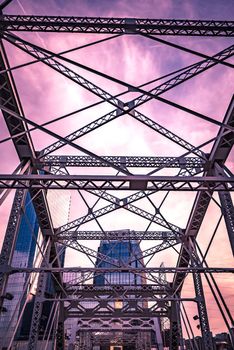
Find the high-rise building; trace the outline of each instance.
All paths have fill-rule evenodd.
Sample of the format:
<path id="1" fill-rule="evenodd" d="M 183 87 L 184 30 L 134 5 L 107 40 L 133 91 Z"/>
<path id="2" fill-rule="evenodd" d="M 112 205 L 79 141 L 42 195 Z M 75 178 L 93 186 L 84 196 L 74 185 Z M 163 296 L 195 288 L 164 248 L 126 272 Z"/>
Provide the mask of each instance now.
<path id="1" fill-rule="evenodd" d="M 134 268 L 143 267 L 143 263 L 142 254 L 138 241 L 110 241 L 102 240 L 98 249 L 98 252 L 106 256 L 110 259 L 110 262 L 98 258 L 96 262 L 96 267 L 105 268 L 110 268 L 115 266 L 115 262 L 118 265 L 122 265 L 127 264 Z M 94 284 L 101 286 L 109 284 L 116 285 L 114 284 L 129 285 L 140 285 L 145 283 L 144 275 L 136 275 L 132 273 L 126 272 L 108 272 L 101 275 L 95 276 L 94 280 Z"/>
<path id="2" fill-rule="evenodd" d="M 11 300 L 4 300 L 4 307 L 7 311 L 0 314 L 0 343 L 3 348 L 13 339 L 15 344 L 20 342 L 20 349 L 22 348 L 24 340 L 28 339 L 30 329 L 32 313 L 34 302 L 34 295 L 36 291 L 37 281 L 37 276 L 29 276 L 27 273 L 17 273 L 9 277 L 6 290 L 6 293 L 10 293 L 14 298 Z M 38 266 L 41 261 L 41 255 L 38 248 L 42 240 L 42 234 L 39 228 L 39 225 L 33 204 L 29 192 L 26 193 L 20 214 L 20 223 L 17 232 L 17 237 L 12 262 L 12 266 L 21 267 L 27 267 Z M 67 222 L 68 220 L 70 204 L 70 193 L 65 190 L 62 196 L 57 196 L 56 192 L 48 191 L 47 195 L 47 199 L 50 205 L 51 215 L 54 227 L 57 227 Z M 51 278 L 48 278 L 46 290 L 52 295 L 54 288 Z M 19 192 L 17 190 L 14 201 L 18 201 Z M 21 321 L 18 325 L 17 321 L 20 317 L 22 313 Z M 62 263 L 65 255 L 61 254 Z M 47 311 L 50 309 L 47 306 Z"/>
<path id="3" fill-rule="evenodd" d="M 129 265 L 134 268 L 139 268 L 144 266 L 144 263 L 140 246 L 138 241 L 134 240 L 128 241 L 122 241 L 114 240 L 112 241 L 102 240 L 98 249 L 99 254 L 95 266 L 102 268 L 112 268 L 116 266 L 124 266 Z M 96 342 L 99 337 L 99 345 L 96 345 L 95 349 L 106 350 L 113 349 L 130 350 L 135 349 L 134 341 L 137 339 L 137 332 L 132 329 L 121 328 L 117 331 L 113 332 L 109 335 L 105 332 L 96 332 L 99 334 L 95 334 Z M 136 287 L 147 283 L 144 273 L 136 274 L 129 272 L 122 271 L 120 272 L 106 272 L 102 274 L 94 276 L 94 286 L 107 286 L 120 285 Z M 153 335 L 150 330 L 146 332 L 142 332 L 141 336 L 147 344 L 151 344 Z M 110 303 L 111 306 L 117 309 L 121 309 L 125 306 L 125 302 L 120 299 Z M 137 302 L 140 307 L 148 308 L 147 301 L 142 302 L 141 301 Z M 136 296 L 132 295 L 133 299 Z"/>

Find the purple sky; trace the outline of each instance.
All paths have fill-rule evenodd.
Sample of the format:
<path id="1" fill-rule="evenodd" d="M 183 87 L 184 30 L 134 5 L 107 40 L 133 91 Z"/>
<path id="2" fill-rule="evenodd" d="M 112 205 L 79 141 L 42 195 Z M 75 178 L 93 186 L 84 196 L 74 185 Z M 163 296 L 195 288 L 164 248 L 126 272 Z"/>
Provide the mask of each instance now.
<path id="1" fill-rule="evenodd" d="M 232 19 L 234 4 L 232 0 L 212 1 L 185 1 L 170 0 L 158 1 L 102 1 L 98 0 L 82 1 L 62 0 L 46 1 L 14 0 L 4 13 L 16 14 L 131 17 L 211 19 L 224 20 Z M 146 38 L 133 36 L 124 36 L 98 45 L 68 54 L 67 57 L 134 85 L 138 85 L 200 60 L 200 58 L 157 43 Z M 59 116 L 95 102 L 98 98 L 52 70 L 41 63 L 13 71 L 26 116 L 40 124 Z M 184 150 L 128 116 L 124 116 L 76 142 L 99 155 L 133 155 L 178 156 L 184 153 Z M 164 97 L 218 120 L 222 120 L 233 93 L 233 76 L 231 68 L 219 65 L 166 93 Z M 216 135 L 218 128 L 212 124 L 156 101 L 152 101 L 138 109 L 143 113 L 196 146 Z M 104 37 L 103 35 L 55 33 L 17 33 L 23 38 L 55 52 L 78 46 Z M 169 221 L 181 227 L 185 227 L 195 194 L 176 193 L 169 196 L 162 208 L 162 212 Z M 63 136 L 114 109 L 106 103 L 100 106 L 66 119 L 50 126 L 52 130 Z M 163 39 L 180 44 L 198 51 L 211 55 L 231 45 L 234 41 L 228 38 L 164 37 Z M 222 221 L 207 259 L 211 266 L 233 266 L 233 261 L 224 224 Z M 121 210 L 100 219 L 100 223 L 105 230 L 126 228 L 146 230 L 147 222 Z M 205 251 L 220 214 L 216 204 L 211 203 L 197 240 Z M 0 151 L 2 155 L 1 172 L 10 173 L 17 167 L 18 160 L 12 145 L 8 142 L 0 145 Z M 68 66 L 80 74 L 113 94 L 126 90 L 120 86 L 73 66 Z M 208 309 L 212 330 L 216 333 L 225 329 L 210 292 L 206 287 Z M 233 289 L 230 276 L 216 277 L 228 305 L 234 312 L 234 302 Z M 72 195 L 71 220 L 86 214 L 88 210 L 77 193 Z M 31 60 L 30 57 L 10 45 L 6 44 L 9 59 L 12 66 Z M 40 150 L 56 140 L 41 132 L 37 131 L 32 133 L 35 149 Z M 176 262 L 177 256 L 174 251 L 167 253 L 162 253 L 152 259 L 151 266 L 158 266 L 163 260 L 166 266 L 170 266 Z M 12 198 L 11 194 L 1 209 L 1 236 L 3 237 Z M 74 265 L 74 258 L 82 265 L 88 265 L 88 261 L 76 253 L 69 251 L 67 255 L 67 265 Z M 189 278 L 184 288 L 184 295 L 193 295 L 192 283 Z M 0 120 L 0 139 L 8 137 L 8 132 L 2 120 Z M 56 154 L 77 154 L 76 150 L 67 146 Z M 146 199 L 136 204 L 152 212 L 153 208 Z M 232 152 L 227 162 L 229 168 L 234 169 L 234 158 Z M 98 229 L 97 224 L 93 222 L 80 229 Z M 154 203 L 159 204 L 163 196 L 159 194 L 152 196 Z M 90 206 L 97 200 L 90 195 L 85 195 Z M 87 242 L 87 246 L 97 248 L 99 242 Z M 143 242 L 142 249 L 149 248 L 153 242 Z M 193 306 L 189 305 L 190 317 L 196 313 Z M 126 102 L 136 96 L 129 94 L 123 98 Z M 97 208 L 108 204 L 104 200 Z M 150 229 L 160 229 L 157 225 L 152 225 Z M 204 151 L 209 153 L 210 147 L 205 147 Z M 114 174 L 113 170 L 108 174 Z"/>

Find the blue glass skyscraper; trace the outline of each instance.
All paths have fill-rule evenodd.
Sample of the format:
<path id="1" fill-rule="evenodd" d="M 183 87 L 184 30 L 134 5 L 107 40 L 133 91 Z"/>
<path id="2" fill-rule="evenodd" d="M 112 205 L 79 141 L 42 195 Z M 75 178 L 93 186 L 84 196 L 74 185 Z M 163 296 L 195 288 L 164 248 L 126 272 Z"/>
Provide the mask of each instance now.
<path id="1" fill-rule="evenodd" d="M 106 256 L 110 259 L 110 262 L 103 260 L 99 257 L 96 262 L 96 267 L 105 268 L 112 268 L 116 266 L 123 266 L 127 264 L 134 268 L 142 267 L 143 263 L 142 254 L 138 241 L 110 241 L 102 240 L 98 249 L 98 252 Z M 143 275 L 136 275 L 132 273 L 126 272 L 105 272 L 107 273 L 96 276 L 95 275 L 94 282 L 95 285 L 101 286 L 109 284 L 134 285 L 138 285 L 143 284 Z"/>
<path id="2" fill-rule="evenodd" d="M 11 266 L 32 267 L 34 259 L 36 247 L 36 241 L 38 238 L 39 226 L 34 207 L 31 201 L 31 196 L 27 192 L 20 216 L 20 222 L 17 234 L 17 238 Z M 21 274 L 16 274 L 9 277 L 7 287 L 7 292 L 10 292 L 13 296 L 13 300 L 7 300 L 3 303 L 8 312 L 0 314 L 0 343 L 6 336 L 11 337 L 16 326 L 16 321 L 21 311 L 25 298 L 22 296 L 28 276 L 26 274 L 20 273 Z M 18 329 L 17 336 L 20 334 Z M 21 327 L 22 323 L 19 328 Z"/>
<path id="3" fill-rule="evenodd" d="M 14 338 L 17 344 L 20 340 L 20 349 L 26 349 L 27 345 L 23 348 L 23 341 L 28 339 L 29 334 L 34 303 L 34 295 L 36 291 L 37 283 L 35 278 L 35 282 L 28 274 L 23 273 L 19 273 L 9 276 L 6 292 L 13 294 L 13 300 L 4 300 L 4 307 L 8 310 L 0 315 L 0 345 L 8 344 L 17 328 Z M 40 230 L 36 213 L 29 192 L 25 195 L 24 201 L 21 208 L 19 224 L 16 234 L 17 235 L 15 247 L 12 260 L 12 266 L 21 267 L 34 267 L 37 255 L 37 266 L 42 258 L 37 246 L 42 240 L 42 234 Z M 56 227 L 67 222 L 69 213 L 70 201 L 70 194 L 67 192 L 60 196 L 49 191 L 47 193 L 47 199 L 50 205 L 52 220 L 55 228 Z M 53 296 L 55 292 L 54 280 L 48 275 L 46 287 L 46 291 L 47 295 Z M 43 307 L 43 311 L 41 323 L 41 329 L 44 330 L 43 319 L 47 320 L 51 305 L 48 301 Z M 60 256 L 61 263 L 63 266 L 65 251 Z M 22 312 L 21 321 L 17 327 L 17 321 Z M 18 192 L 16 192 L 15 201 L 17 201 Z"/>

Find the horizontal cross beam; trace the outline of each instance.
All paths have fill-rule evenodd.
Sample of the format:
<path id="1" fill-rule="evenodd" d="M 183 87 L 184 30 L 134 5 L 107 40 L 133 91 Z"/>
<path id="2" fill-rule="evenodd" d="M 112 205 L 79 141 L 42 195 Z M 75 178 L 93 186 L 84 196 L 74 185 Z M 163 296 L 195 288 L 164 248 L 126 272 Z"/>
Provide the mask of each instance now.
<path id="1" fill-rule="evenodd" d="M 157 284 L 148 284 L 126 285 L 122 284 L 120 285 L 116 285 L 110 284 L 102 286 L 99 286 L 91 284 L 82 284 L 74 282 L 69 282 L 64 284 L 67 295 L 76 295 L 85 294 L 86 297 L 92 296 L 94 292 L 96 296 L 101 295 L 111 295 L 109 294 L 118 295 L 136 295 L 139 293 L 142 295 L 154 295 L 165 294 L 169 291 L 167 285 Z"/>
<path id="2" fill-rule="evenodd" d="M 208 267 L 210 268 L 202 267 L 147 267 L 133 268 L 129 267 L 124 269 L 119 267 L 113 268 L 97 268 L 65 267 L 61 268 L 53 267 L 43 267 L 35 268 L 37 267 L 30 268 L 24 267 L 20 267 L 2 266 L 0 268 L 0 272 L 11 274 L 16 273 L 39 273 L 44 272 L 48 273 L 63 272 L 69 272 L 86 273 L 86 272 L 102 274 L 103 273 L 111 273 L 115 272 L 122 273 L 131 273 L 135 274 L 144 273 L 157 273 L 157 274 L 161 272 L 168 273 L 182 272 L 189 273 L 234 273 L 234 268 L 216 267 Z"/>
<path id="3" fill-rule="evenodd" d="M 47 189 L 90 190 L 138 190 L 183 191 L 234 191 L 234 176 L 230 177 L 222 176 L 189 176 L 185 177 L 177 176 L 159 176 L 137 175 L 122 176 L 82 175 L 24 175 L 10 174 L 8 175 L 0 175 L 0 188 L 4 189 L 9 188 L 20 189 L 18 188 L 29 189 Z"/>
<path id="4" fill-rule="evenodd" d="M 111 34 L 117 33 L 120 34 L 140 34 L 163 35 L 177 35 L 182 36 L 186 35 L 193 36 L 234 36 L 234 21 L 195 20 L 151 19 L 127 18 L 113 18 L 91 17 L 40 16 L 8 15 L 2 15 L 0 18 L 0 27 L 2 31 L 27 31 L 56 32 L 69 32 Z"/>
<path id="5" fill-rule="evenodd" d="M 151 311 L 147 308 L 141 311 L 122 311 L 117 309 L 112 311 L 97 312 L 96 310 L 93 311 L 92 309 L 88 310 L 79 310 L 65 311 L 65 318 L 86 318 L 84 317 L 91 318 L 102 319 L 115 317 L 116 318 L 120 317 L 121 319 L 134 317 L 135 318 L 140 318 L 145 317 L 149 318 L 160 317 L 169 317 L 169 312 L 167 311 L 159 311 L 161 310 Z"/>
<path id="6" fill-rule="evenodd" d="M 206 162 L 202 159 L 198 157 L 186 157 L 182 158 L 174 157 L 167 157 L 133 156 L 100 156 L 105 160 L 119 166 L 132 167 L 156 168 L 160 167 L 173 168 L 195 168 L 202 169 L 206 166 Z M 49 166 L 76 167 L 108 167 L 107 162 L 102 162 L 95 158 L 89 156 L 61 155 L 49 155 L 38 161 L 36 161 L 36 165 L 40 168 L 41 167 Z"/>
<path id="7" fill-rule="evenodd" d="M 75 295 L 71 297 L 60 298 L 61 303 L 62 302 L 66 302 L 71 303 L 74 305 L 76 301 L 83 304 L 81 305 L 85 308 L 85 304 L 86 302 L 89 307 L 89 303 L 97 303 L 101 300 L 104 300 L 106 302 L 112 302 L 117 301 L 126 302 L 128 301 L 133 302 L 137 302 L 141 303 L 146 301 L 151 301 L 162 305 L 167 302 L 184 302 L 182 301 L 191 302 L 196 302 L 196 298 L 181 298 L 173 297 L 157 298 L 153 295 L 149 296 L 145 296 L 141 294 L 138 295 L 134 297 L 134 296 L 129 297 L 121 296 L 115 295 L 117 296 L 108 297 L 100 295 L 98 300 L 94 292 L 92 296 L 88 296 L 84 295 L 80 296 L 76 300 Z M 59 299 L 55 298 L 48 298 L 44 297 L 46 298 L 40 298 L 41 301 L 56 301 Z M 87 308 L 88 311 L 88 307 Z"/>
<path id="8" fill-rule="evenodd" d="M 171 231 L 144 231 L 122 230 L 114 230 L 112 231 L 104 231 L 106 232 L 98 231 L 67 231 L 63 233 L 60 233 L 59 238 L 60 241 L 65 240 L 106 240 L 136 240 L 174 240 L 178 238 L 178 233 L 176 234 Z"/>

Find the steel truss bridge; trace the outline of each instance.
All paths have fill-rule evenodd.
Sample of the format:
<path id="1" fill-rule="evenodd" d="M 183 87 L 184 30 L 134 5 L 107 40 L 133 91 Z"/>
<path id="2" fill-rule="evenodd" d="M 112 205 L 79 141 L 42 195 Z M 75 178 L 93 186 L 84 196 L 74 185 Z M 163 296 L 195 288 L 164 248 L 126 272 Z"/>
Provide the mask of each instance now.
<path id="1" fill-rule="evenodd" d="M 188 301 L 196 303 L 204 349 L 209 350 L 213 348 L 203 286 L 203 278 L 208 283 L 234 345 L 233 318 L 224 297 L 215 280 L 214 273 L 234 273 L 233 268 L 226 266 L 209 266 L 206 257 L 221 219 L 225 220 L 227 236 L 234 255 L 234 210 L 230 193 L 234 188 L 234 177 L 226 163 L 234 142 L 234 99 L 231 100 L 223 120 L 215 119 L 165 98 L 165 93 L 211 69 L 221 66 L 231 70 L 233 66 L 230 59 L 234 53 L 234 44 L 210 56 L 170 41 L 171 37 L 208 37 L 213 40 L 234 36 L 234 21 L 148 19 L 132 18 L 104 18 L 12 15 L 2 14 L 0 18 L 1 45 L 0 58 L 0 107 L 10 135 L 0 142 L 12 141 L 18 156 L 19 164 L 11 174 L 0 174 L 0 204 L 3 204 L 11 191 L 16 192 L 2 248 L 0 260 L 0 275 L 1 309 L 3 305 L 9 276 L 21 273 L 38 276 L 37 286 L 28 346 L 29 350 L 38 349 L 40 321 L 43 303 L 47 300 L 53 302 L 51 318 L 54 324 L 52 338 L 55 349 L 64 349 L 64 320 L 71 318 L 78 319 L 77 329 L 80 333 L 80 349 L 90 350 L 98 337 L 93 337 L 94 332 L 103 331 L 107 340 L 122 329 L 137 331 L 137 338 L 126 337 L 126 343 L 136 342 L 138 349 L 150 349 L 149 339 L 143 335 L 155 328 L 156 318 L 168 318 L 170 322 L 170 350 L 177 350 L 182 343 L 182 328 L 190 329 L 190 322 L 182 302 Z M 196 62 L 140 86 L 136 86 L 73 60 L 63 55 L 36 45 L 24 37 L 24 32 L 66 32 L 83 37 L 88 33 L 95 34 L 96 41 L 76 48 L 76 50 L 110 40 L 127 35 L 144 38 L 199 57 Z M 112 110 L 104 115 L 97 115 L 95 119 L 80 128 L 62 136 L 46 126 L 54 121 L 40 124 L 24 113 L 14 78 L 15 70 L 40 62 L 100 99 L 93 105 L 108 104 Z M 142 156 L 121 155 L 117 156 L 97 154 L 80 145 L 80 138 L 110 124 L 114 120 L 127 117 L 136 120 L 139 126 L 147 127 L 184 150 L 179 156 L 170 155 Z M 219 128 L 217 135 L 199 145 L 191 145 L 186 134 L 183 138 L 158 122 L 156 116 L 144 115 L 142 107 L 155 100 L 214 125 Z M 39 266 L 27 267 L 11 266 L 18 227 L 27 192 L 30 193 L 43 237 L 41 248 L 41 262 Z M 88 209 L 87 213 L 60 227 L 53 226 L 47 192 L 53 189 L 78 191 Z M 150 248 L 143 250 L 141 256 L 136 255 L 123 265 L 109 256 L 87 246 L 85 240 L 104 240 L 113 241 L 137 240 L 150 242 Z M 167 207 L 167 196 L 181 191 L 194 192 L 195 199 L 186 226 L 182 227 L 168 221 L 161 209 Z M 130 272 L 135 275 L 144 276 L 144 284 L 135 286 L 115 285 L 96 286 L 89 283 L 95 275 L 108 272 Z M 196 240 L 211 201 L 219 207 L 221 217 L 218 222 L 205 255 Z M 134 214 L 136 218 L 144 219 L 147 225 L 145 230 L 105 230 L 99 219 L 112 213 L 120 223 L 122 211 Z M 90 258 L 92 262 L 96 259 L 109 263 L 113 267 L 106 269 L 93 265 L 89 267 L 63 267 L 59 258 L 61 247 L 69 247 Z M 115 95 L 77 73 L 71 66 L 80 68 L 84 71 L 105 79 L 109 83 L 124 87 L 125 91 Z M 176 249 L 179 258 L 174 266 L 153 266 L 148 262 L 159 252 Z M 9 66 L 6 44 L 29 56 L 30 61 L 17 66 Z M 32 133 L 35 129 L 57 140 L 41 149 L 35 149 Z M 188 274 L 192 274 L 195 294 L 187 298 L 182 297 L 183 284 Z M 56 293 L 53 299 L 46 297 L 45 289 L 48 273 L 52 276 L 56 286 Z M 75 284 L 63 283 L 63 272 L 80 272 L 80 277 Z M 84 196 L 84 192 L 96 198 L 103 206 L 89 205 Z M 93 221 L 99 225 L 99 230 L 83 230 L 83 225 Z M 159 206 L 154 203 L 153 196 L 162 191 L 165 196 Z M 132 262 L 145 260 L 145 266 L 133 268 Z M 66 145 L 72 147 L 73 154 L 61 153 Z M 141 201 L 146 201 L 153 206 L 155 212 L 148 210 L 148 206 L 140 205 Z M 112 307 L 115 300 L 123 301 L 123 308 Z M 5 0 L 0 7 L 3 12 L 11 1 Z M 120 95 L 137 95 L 127 102 Z M 165 273 L 173 276 L 172 282 L 166 282 Z M 206 145 L 212 146 L 209 154 L 204 151 Z M 151 230 L 150 224 L 158 225 L 159 230 Z M 98 39 L 97 34 L 107 35 Z M 12 340 L 6 346 L 11 347 Z"/>

